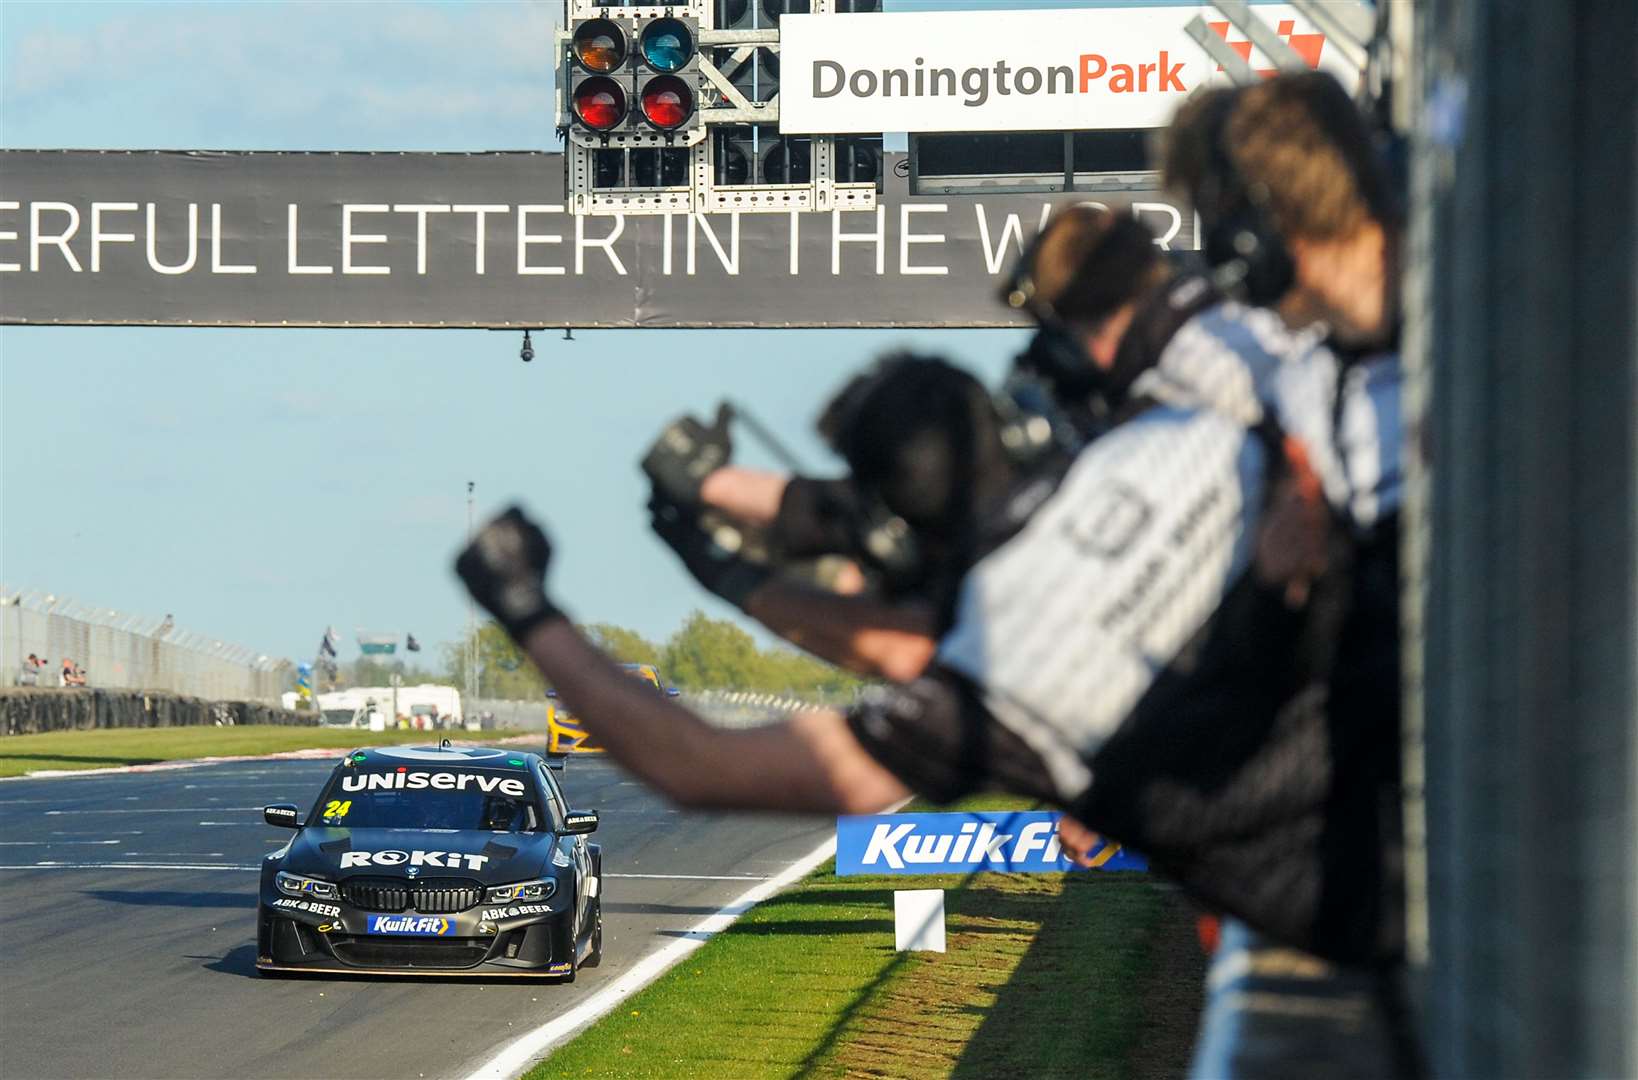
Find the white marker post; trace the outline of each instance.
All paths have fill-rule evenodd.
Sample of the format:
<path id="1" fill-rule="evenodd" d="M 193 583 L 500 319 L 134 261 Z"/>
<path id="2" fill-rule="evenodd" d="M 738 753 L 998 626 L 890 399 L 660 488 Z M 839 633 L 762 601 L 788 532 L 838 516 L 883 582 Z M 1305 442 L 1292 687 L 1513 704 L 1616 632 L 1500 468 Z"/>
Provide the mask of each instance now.
<path id="1" fill-rule="evenodd" d="M 944 890 L 902 890 L 894 892 L 895 926 L 895 951 L 922 951 L 945 952 Z"/>

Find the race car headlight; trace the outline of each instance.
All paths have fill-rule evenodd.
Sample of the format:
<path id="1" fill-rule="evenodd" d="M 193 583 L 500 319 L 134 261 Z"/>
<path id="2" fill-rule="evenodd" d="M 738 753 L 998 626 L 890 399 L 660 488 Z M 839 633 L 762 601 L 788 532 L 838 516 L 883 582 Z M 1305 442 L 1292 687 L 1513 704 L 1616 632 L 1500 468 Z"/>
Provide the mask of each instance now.
<path id="1" fill-rule="evenodd" d="M 296 896 L 308 896 L 330 900 L 339 899 L 337 886 L 332 883 L 280 871 L 275 877 L 276 887 L 282 892 Z"/>
<path id="2" fill-rule="evenodd" d="M 544 900 L 550 898 L 556 891 L 556 883 L 552 878 L 487 888 L 485 896 L 485 903 L 503 903 L 518 900 Z"/>

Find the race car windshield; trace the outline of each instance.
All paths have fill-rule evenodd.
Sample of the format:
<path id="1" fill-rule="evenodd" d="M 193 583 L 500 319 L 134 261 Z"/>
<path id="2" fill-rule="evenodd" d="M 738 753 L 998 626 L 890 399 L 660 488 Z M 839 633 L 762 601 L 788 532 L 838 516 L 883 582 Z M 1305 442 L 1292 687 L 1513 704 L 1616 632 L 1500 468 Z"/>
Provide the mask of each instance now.
<path id="1" fill-rule="evenodd" d="M 658 676 L 654 669 L 645 665 L 641 666 L 633 665 L 623 665 L 626 674 L 646 683 L 656 689 L 660 688 Z"/>
<path id="2" fill-rule="evenodd" d="M 348 768 L 335 775 L 321 799 L 316 820 L 326 826 L 354 828 L 433 829 L 515 832 L 533 832 L 543 828 L 533 785 L 528 773 L 462 769 L 398 769 L 375 771 Z"/>

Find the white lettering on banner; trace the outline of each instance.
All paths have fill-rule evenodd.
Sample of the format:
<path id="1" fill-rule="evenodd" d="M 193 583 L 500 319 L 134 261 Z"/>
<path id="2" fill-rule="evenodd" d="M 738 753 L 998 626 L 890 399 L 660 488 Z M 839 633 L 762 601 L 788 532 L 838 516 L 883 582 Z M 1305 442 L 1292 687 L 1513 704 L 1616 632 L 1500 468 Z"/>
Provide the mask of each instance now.
<path id="1" fill-rule="evenodd" d="M 256 274 L 259 268 L 250 264 L 227 264 L 222 261 L 222 242 L 223 234 L 221 204 L 212 203 L 212 234 L 211 245 L 213 274 Z M 294 215 L 294 206 L 291 213 Z"/>
<path id="2" fill-rule="evenodd" d="M 333 273 L 333 267 L 325 265 L 315 265 L 309 266 L 300 264 L 298 255 L 299 235 L 299 211 L 298 204 L 288 203 L 287 223 L 288 227 L 287 240 L 288 259 L 287 272 L 292 275 L 305 274 L 327 275 Z M 219 204 L 213 204 L 213 224 L 219 224 Z M 219 229 L 213 229 L 213 245 L 219 242 L 220 233 Z"/>
<path id="3" fill-rule="evenodd" d="M 1216 65 L 1183 30 L 1197 14 L 1260 71 L 1274 67 L 1211 7 L 1196 5 L 1019 11 L 956 11 L 787 16 L 780 21 L 781 131 L 785 135 L 891 132 L 1044 131 L 1082 129 L 1138 129 L 1164 126 L 1188 94 L 1204 84 L 1225 82 Z M 1360 72 L 1291 4 L 1266 4 L 1253 11 L 1310 67 L 1331 71 L 1351 89 Z"/>
<path id="4" fill-rule="evenodd" d="M 72 204 L 59 202 L 40 201 L 30 204 L 30 272 L 38 272 L 40 268 L 39 249 L 48 243 L 56 246 L 73 272 L 82 272 L 81 264 L 68 245 L 68 241 L 77 232 L 80 222 L 80 211 Z M 43 211 L 61 212 L 68 216 L 68 225 L 64 231 L 54 236 L 49 236 L 42 233 L 40 218 Z"/>
<path id="5" fill-rule="evenodd" d="M 904 864 L 896 845 L 915 828 L 914 823 L 907 823 L 895 826 L 885 823 L 876 825 L 861 861 L 865 865 L 874 865 L 878 858 L 884 858 L 888 866 L 893 869 L 902 869 Z"/>
<path id="6" fill-rule="evenodd" d="M 739 273 L 740 251 L 740 212 L 734 211 L 729 213 L 730 223 L 730 253 L 725 251 L 705 214 L 688 214 L 688 244 L 686 272 L 690 277 L 696 274 L 696 230 L 702 232 L 728 275 L 736 277 Z"/>
<path id="7" fill-rule="evenodd" d="M 0 272 L 17 272 L 21 270 L 21 263 L 0 262 Z M 20 203 L 16 201 L 0 201 L 0 211 L 16 211 L 20 209 Z M 0 230 L 0 241 L 15 241 L 19 238 L 16 230 Z"/>
<path id="8" fill-rule="evenodd" d="M 999 239 L 992 244 L 989 224 L 984 205 L 977 202 L 975 209 L 981 244 L 988 272 L 992 275 L 999 275 L 1015 255 L 1007 251 L 1009 237 L 1017 254 L 1021 256 L 1026 246 L 1023 237 L 1023 230 L 1019 215 L 1012 213 L 1006 215 Z M 1042 205 L 1037 231 L 1044 230 L 1052 210 L 1050 202 Z"/>
<path id="9" fill-rule="evenodd" d="M 454 213 L 472 213 L 475 219 L 474 232 L 474 263 L 475 273 L 481 277 L 486 271 L 486 219 L 489 214 L 504 214 L 510 212 L 510 206 L 503 204 L 458 204 L 453 206 Z"/>
<path id="10" fill-rule="evenodd" d="M 841 210 L 832 210 L 832 249 L 831 272 L 833 276 L 841 275 L 841 244 L 845 242 L 864 243 L 874 243 L 876 248 L 875 273 L 879 276 L 885 274 L 886 228 L 886 206 L 878 206 L 874 212 L 876 217 L 876 227 L 873 233 L 842 233 Z M 868 211 L 847 211 L 853 213 Z"/>
<path id="11" fill-rule="evenodd" d="M 948 205 L 943 203 L 929 204 L 903 203 L 900 209 L 899 273 L 906 276 L 941 276 L 950 274 L 948 266 L 940 265 L 912 266 L 910 260 L 910 245 L 915 244 L 945 244 L 945 234 L 912 234 L 911 215 L 918 213 L 947 213 Z"/>
<path id="12" fill-rule="evenodd" d="M 198 253 L 198 204 L 190 202 L 187 207 L 188 230 L 187 259 L 179 265 L 169 265 L 162 262 L 158 255 L 158 231 L 156 223 L 156 204 L 150 201 L 146 206 L 146 252 L 149 265 L 155 272 L 168 275 L 178 275 L 188 273 L 196 264 Z"/>
<path id="13" fill-rule="evenodd" d="M 136 237 L 134 233 L 105 232 L 103 228 L 103 214 L 109 213 L 137 212 L 138 204 L 131 202 L 93 202 L 91 206 L 91 271 L 98 274 L 101 270 L 101 248 L 104 243 L 135 243 Z"/>
<path id="14" fill-rule="evenodd" d="M 1182 228 L 1182 215 L 1178 209 L 1168 204 L 1153 202 L 1132 202 L 1131 213 L 1141 221 L 1144 213 L 1168 215 L 1170 223 L 1169 227 L 1157 236 L 1156 244 L 1164 250 L 1171 250 L 1171 241 L 1177 237 Z"/>
<path id="15" fill-rule="evenodd" d="M 956 835 L 940 834 L 912 835 L 917 826 L 913 822 L 899 824 L 879 823 L 875 826 L 860 861 L 862 865 L 876 865 L 879 859 L 889 869 L 902 869 L 908 864 L 966 863 L 972 865 L 988 862 L 1008 863 L 1025 860 L 1034 850 L 1056 850 L 1054 824 L 1045 822 L 1030 823 L 1020 834 L 1009 856 L 1007 846 L 1014 840 L 1014 834 L 997 833 L 994 823 L 985 822 L 975 831 L 972 823 L 964 824 Z"/>
<path id="16" fill-rule="evenodd" d="M 626 268 L 612 246 L 624 231 L 625 219 L 623 214 L 614 214 L 613 218 L 614 224 L 611 232 L 604 238 L 586 238 L 585 229 L 588 218 L 584 215 L 576 215 L 574 219 L 576 228 L 575 263 L 575 273 L 579 275 L 585 272 L 584 252 L 587 247 L 599 247 L 603 249 L 617 274 L 623 276 L 627 274 Z"/>
<path id="17" fill-rule="evenodd" d="M 1020 834 L 1012 856 L 1018 860 L 1026 859 L 1035 850 L 1047 851 L 1051 837 L 1055 835 L 1055 825 L 1049 822 L 1035 822 L 1025 825 Z"/>
<path id="18" fill-rule="evenodd" d="M 564 240 L 562 234 L 536 234 L 528 231 L 528 217 L 534 213 L 562 214 L 565 208 L 561 205 L 545 204 L 524 204 L 517 207 L 517 271 L 519 275 L 562 275 L 567 272 L 562 266 L 534 266 L 528 262 L 528 245 L 533 244 L 561 244 Z"/>
<path id="19" fill-rule="evenodd" d="M 417 275 L 425 275 L 427 271 L 426 238 L 427 216 L 433 213 L 449 213 L 452 207 L 447 204 L 394 204 L 392 210 L 397 213 L 410 213 L 416 216 Z M 520 274 L 522 257 L 520 253 Z"/>
<path id="20" fill-rule="evenodd" d="M 488 856 L 445 851 L 441 852 L 387 850 L 376 852 L 352 851 L 341 853 L 340 869 L 352 869 L 371 865 L 386 866 L 399 866 L 408 863 L 413 866 L 429 866 L 444 869 L 461 869 L 480 870 L 489 860 Z"/>
<path id="21" fill-rule="evenodd" d="M 464 791 L 469 784 L 475 785 L 481 792 L 523 797 L 527 792 L 523 780 L 513 777 L 476 773 L 424 772 L 368 772 L 347 771 L 341 778 L 342 792 L 374 790 L 421 790 Z"/>
<path id="22" fill-rule="evenodd" d="M 1071 204 L 1010 198 L 1002 211 L 995 201 L 962 202 L 920 199 L 867 210 L 838 209 L 812 223 L 818 234 L 803 235 L 802 213 L 791 212 L 786 227 L 736 212 L 675 216 L 628 229 L 622 216 L 602 225 L 595 218 L 575 217 L 571 242 L 569 215 L 562 204 L 491 204 L 464 206 L 424 203 L 286 203 L 286 259 L 267 258 L 270 273 L 300 282 L 313 275 L 342 281 L 367 301 L 389 301 L 395 293 L 388 274 L 407 276 L 413 242 L 416 275 L 439 274 L 450 288 L 481 286 L 474 275 L 503 277 L 516 289 L 526 277 L 576 275 L 603 280 L 639 273 L 728 283 L 749 274 L 774 277 L 783 263 L 793 279 L 802 274 L 802 243 L 811 244 L 806 273 L 825 276 L 824 249 L 829 246 L 829 279 L 821 288 L 846 287 L 846 279 L 864 276 L 971 278 L 1002 275 L 1059 207 Z M 249 204 L 87 199 L 78 202 L 18 201 L 1 204 L 0 272 L 54 275 L 88 272 L 100 276 L 99 287 L 115 291 L 129 287 L 126 277 L 259 274 L 255 252 L 280 238 L 256 235 L 257 214 Z M 1110 210 L 1133 214 L 1157 232 L 1158 246 L 1182 247 L 1188 221 L 1181 209 L 1144 192 L 1148 199 L 1109 205 Z M 502 240 L 518 242 L 489 276 L 485 237 L 495 218 L 515 213 Z M 485 222 L 484 230 L 467 235 L 465 223 L 427 221 L 459 210 Z M 138 243 L 146 256 L 121 260 L 109 245 Z M 473 263 L 456 251 L 472 244 Z M 574 243 L 573 269 L 566 247 Z"/>
<path id="23" fill-rule="evenodd" d="M 377 265 L 358 265 L 353 262 L 353 244 L 385 244 L 389 238 L 384 234 L 353 233 L 352 219 L 355 214 L 374 213 L 388 213 L 390 208 L 387 204 L 342 204 L 342 273 L 362 275 L 390 275 L 390 267 Z"/>

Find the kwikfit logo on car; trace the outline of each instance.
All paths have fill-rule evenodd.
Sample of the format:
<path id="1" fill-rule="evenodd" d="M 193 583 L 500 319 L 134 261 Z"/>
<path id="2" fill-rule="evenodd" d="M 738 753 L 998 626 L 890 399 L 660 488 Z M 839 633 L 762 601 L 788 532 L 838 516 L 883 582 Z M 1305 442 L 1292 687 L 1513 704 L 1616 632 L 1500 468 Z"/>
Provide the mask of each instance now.
<path id="1" fill-rule="evenodd" d="M 426 936 L 447 936 L 452 928 L 451 922 L 445 918 L 429 916 L 372 915 L 368 917 L 367 932 L 371 934 L 413 935 Z"/>
<path id="2" fill-rule="evenodd" d="M 1063 855 L 1056 833 L 1059 814 L 1046 812 L 922 814 L 844 816 L 837 819 L 837 874 L 918 874 L 969 873 L 974 871 L 1057 872 L 1081 869 Z M 1146 870 L 1144 861 L 1113 842 L 1102 841 L 1090 854 L 1096 868 L 1110 870 Z"/>
<path id="3" fill-rule="evenodd" d="M 374 866 L 393 867 L 407 865 L 412 868 L 426 866 L 444 869 L 461 869 L 481 870 L 488 860 L 487 856 L 457 852 L 384 850 L 377 852 L 353 851 L 342 853 L 340 861 L 340 869 Z"/>
<path id="4" fill-rule="evenodd" d="M 465 791 L 472 788 L 483 793 L 498 793 L 515 797 L 524 797 L 526 788 L 522 780 L 512 777 L 472 773 L 410 771 L 402 770 L 396 772 L 346 773 L 342 776 L 342 790 L 346 792 L 373 790 L 422 790 Z"/>

